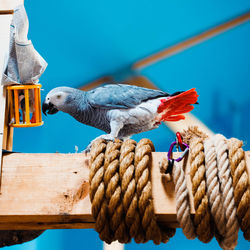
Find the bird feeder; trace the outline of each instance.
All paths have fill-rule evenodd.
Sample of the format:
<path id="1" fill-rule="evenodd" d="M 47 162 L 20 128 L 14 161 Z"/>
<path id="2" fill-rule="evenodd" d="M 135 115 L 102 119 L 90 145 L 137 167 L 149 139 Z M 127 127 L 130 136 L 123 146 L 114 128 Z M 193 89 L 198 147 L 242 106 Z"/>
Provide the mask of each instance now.
<path id="1" fill-rule="evenodd" d="M 7 87 L 8 95 L 8 109 L 10 114 L 10 120 L 9 125 L 13 127 L 30 127 L 41 126 L 43 123 L 41 113 L 41 94 L 40 96 L 41 84 L 30 84 L 28 85 L 13 85 Z"/>

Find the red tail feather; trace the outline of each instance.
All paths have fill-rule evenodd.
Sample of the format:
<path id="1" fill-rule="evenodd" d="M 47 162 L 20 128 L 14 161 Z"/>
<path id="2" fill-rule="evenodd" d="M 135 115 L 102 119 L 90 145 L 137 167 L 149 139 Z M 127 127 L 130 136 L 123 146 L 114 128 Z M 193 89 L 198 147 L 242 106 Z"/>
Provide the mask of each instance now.
<path id="1" fill-rule="evenodd" d="M 162 99 L 157 111 L 159 113 L 163 113 L 161 117 L 160 116 L 160 121 L 177 121 L 183 119 L 185 119 L 185 116 L 180 114 L 190 112 L 194 107 L 191 105 L 196 103 L 198 98 L 197 92 L 196 92 L 195 88 L 194 88 L 175 96 L 167 97 L 166 99 Z"/>

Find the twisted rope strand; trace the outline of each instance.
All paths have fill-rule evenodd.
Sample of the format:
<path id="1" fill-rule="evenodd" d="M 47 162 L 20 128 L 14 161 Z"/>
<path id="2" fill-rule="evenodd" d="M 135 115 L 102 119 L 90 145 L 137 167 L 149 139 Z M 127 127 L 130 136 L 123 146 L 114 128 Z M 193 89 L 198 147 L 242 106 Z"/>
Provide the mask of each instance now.
<path id="1" fill-rule="evenodd" d="M 206 140 L 205 139 L 204 144 L 205 161 L 206 167 L 206 178 L 207 192 L 209 203 L 211 209 L 211 213 L 213 217 L 218 233 L 219 234 L 217 238 L 219 244 L 221 244 L 221 239 L 225 236 L 226 224 L 224 210 L 223 208 L 222 195 L 220 191 L 220 184 L 218 176 L 218 172 L 216 158 L 216 153 L 214 143 L 213 144 L 213 139 L 210 138 Z"/>
<path id="2" fill-rule="evenodd" d="M 190 210 L 190 205 L 188 191 L 184 172 L 181 165 L 177 162 L 175 162 L 173 168 L 173 181 L 175 185 L 176 204 L 177 218 L 178 223 L 179 222 L 180 226 L 182 229 L 185 236 L 189 239 L 193 239 L 196 237 L 195 230 L 191 217 Z"/>
<path id="3" fill-rule="evenodd" d="M 205 167 L 204 163 L 205 161 L 205 156 L 203 151 L 204 149 L 203 144 L 201 138 L 195 138 L 190 141 L 190 175 L 192 183 L 192 189 L 194 200 L 195 213 L 194 220 L 194 224 L 196 228 L 196 233 L 198 237 L 202 242 L 207 243 L 212 239 L 214 233 L 213 226 L 211 222 L 210 209 L 209 210 L 208 199 L 206 193 Z"/>
<path id="4" fill-rule="evenodd" d="M 237 214 L 240 226 L 244 234 L 244 238 L 250 242 L 250 191 L 247 171 L 246 170 L 246 164 L 244 152 L 242 148 L 243 142 L 235 138 L 230 138 L 227 142 L 229 150 L 229 158 L 231 170 L 231 174 L 233 179 L 234 197 L 235 202 L 237 209 Z"/>
<path id="5" fill-rule="evenodd" d="M 151 141 L 147 139 L 143 139 L 136 145 L 135 156 L 135 178 L 137 186 L 137 190 L 136 190 L 138 197 L 138 202 L 139 212 L 142 219 L 142 226 L 145 233 L 145 241 L 153 240 L 155 244 L 159 244 L 162 242 L 166 243 L 169 239 L 171 237 L 175 234 L 175 229 L 167 228 L 161 230 L 156 221 L 156 217 L 154 213 L 153 201 L 152 192 L 152 187 L 150 179 L 149 163 L 151 159 L 150 158 L 151 152 L 155 149 Z"/>
<path id="6" fill-rule="evenodd" d="M 224 212 L 226 221 L 225 234 L 224 238 L 222 242 L 223 248 L 234 248 L 237 244 L 238 233 L 239 227 L 236 215 L 236 208 L 234 200 L 232 181 L 230 170 L 229 162 L 227 154 L 228 150 L 226 142 L 225 137 L 219 134 L 217 134 L 212 138 L 215 146 L 215 150 L 217 155 L 217 163 L 219 180 L 221 184 L 222 199 Z"/>
<path id="7" fill-rule="evenodd" d="M 104 178 L 104 182 L 106 189 L 105 195 L 108 205 L 108 212 L 110 220 L 110 227 L 114 234 L 115 239 L 122 243 L 128 243 L 131 239 L 129 236 L 127 227 L 124 220 L 124 210 L 122 200 L 120 181 L 119 170 L 119 161 L 120 153 L 121 141 L 117 140 L 114 142 L 110 141 L 107 145 L 105 155 L 104 170 L 105 168 Z"/>
<path id="8" fill-rule="evenodd" d="M 154 233 L 156 238 L 154 240 L 158 245 L 161 241 L 161 235 L 159 227 L 156 225 L 156 221 L 155 217 L 153 213 L 152 198 L 151 182 L 150 181 L 149 170 L 147 166 L 149 162 L 150 158 L 150 153 L 152 152 L 153 146 L 151 141 L 144 139 L 137 144 L 135 152 L 135 179 L 137 187 L 136 191 L 138 198 L 138 204 L 139 212 L 141 217 L 143 230 L 145 234 L 145 242 L 153 238 L 152 233 Z"/>
<path id="9" fill-rule="evenodd" d="M 129 230 L 130 237 L 135 237 L 139 232 L 140 224 L 141 226 L 139 212 L 137 206 L 138 199 L 137 198 L 136 187 L 136 183 L 134 177 L 135 168 L 134 165 L 134 159 L 136 143 L 134 140 L 127 139 L 122 145 L 120 151 L 120 167 L 119 171 L 121 180 L 121 189 L 123 197 L 123 205 L 126 212 L 125 217 L 125 221 L 127 226 Z M 144 240 L 138 239 L 138 243 Z"/>
<path id="10" fill-rule="evenodd" d="M 226 250 L 233 249 L 237 243 L 239 223 L 246 239 L 250 240 L 250 192 L 244 152 L 242 148 L 242 142 L 234 138 L 227 141 L 222 135 L 216 135 L 210 139 L 193 129 L 191 132 L 185 132 L 190 148 L 190 176 L 192 183 L 192 191 L 194 199 L 195 214 L 193 221 L 190 212 L 189 198 L 184 171 L 179 163 L 174 163 L 172 175 L 175 186 L 177 219 L 186 237 L 193 240 L 197 235 L 201 241 L 208 242 L 212 239 L 214 232 L 213 217 L 216 227 L 217 239 L 221 247 Z M 92 203 L 92 213 L 96 222 L 95 229 L 99 234 L 100 238 L 108 243 L 117 240 L 122 243 L 128 243 L 133 236 L 137 243 L 153 240 L 155 244 L 168 241 L 175 233 L 175 229 L 169 228 L 162 228 L 157 222 L 154 212 L 150 171 L 151 153 L 155 148 L 149 139 L 143 139 L 137 145 L 134 140 L 107 142 L 99 138 L 91 145 L 90 160 L 91 165 L 89 177 L 90 189 L 90 199 Z M 239 220 L 238 225 L 237 216 Z"/>
<path id="11" fill-rule="evenodd" d="M 105 197 L 105 186 L 103 181 L 104 171 L 104 165 L 106 145 L 106 141 L 101 139 L 95 141 L 92 146 L 90 154 L 90 166 L 91 166 L 89 178 L 90 186 L 90 198 L 92 205 L 92 214 L 96 222 L 95 225 L 95 229 L 99 234 L 100 239 L 110 244 L 113 240 L 113 237 L 110 231 L 109 226 L 109 222 L 107 208 L 107 203 Z"/>

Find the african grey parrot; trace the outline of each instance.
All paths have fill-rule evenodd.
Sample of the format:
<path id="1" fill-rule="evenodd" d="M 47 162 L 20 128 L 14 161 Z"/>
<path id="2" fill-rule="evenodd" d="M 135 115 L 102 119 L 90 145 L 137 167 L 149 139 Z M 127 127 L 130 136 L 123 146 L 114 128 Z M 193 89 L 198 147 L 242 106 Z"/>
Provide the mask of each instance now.
<path id="1" fill-rule="evenodd" d="M 42 108 L 43 113 L 54 114 L 60 111 L 68 113 L 81 123 L 95 127 L 108 133 L 99 137 L 104 139 L 111 140 L 115 138 L 125 139 L 134 134 L 154 129 L 158 127 L 162 121 L 177 121 L 186 118 L 182 114 L 191 111 L 193 108 L 192 104 L 196 104 L 198 96 L 194 88 L 184 92 L 177 92 L 171 95 L 162 91 L 149 89 L 131 85 L 121 84 L 108 84 L 89 91 L 84 91 L 68 87 L 58 87 L 51 90 L 47 95 L 43 103 Z"/>

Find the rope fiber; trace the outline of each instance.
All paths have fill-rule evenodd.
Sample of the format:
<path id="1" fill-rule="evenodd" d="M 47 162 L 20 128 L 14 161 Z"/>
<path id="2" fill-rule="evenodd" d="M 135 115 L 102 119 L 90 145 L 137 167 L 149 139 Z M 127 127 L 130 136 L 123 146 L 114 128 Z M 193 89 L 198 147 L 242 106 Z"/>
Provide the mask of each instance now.
<path id="1" fill-rule="evenodd" d="M 110 244 L 113 241 L 117 240 L 121 243 L 129 243 L 133 237 L 137 243 L 144 243 L 152 239 L 155 244 L 166 243 L 175 233 L 175 229 L 166 227 L 162 227 L 158 225 L 154 211 L 150 170 L 151 152 L 155 150 L 151 141 L 147 139 L 143 139 L 137 144 L 132 140 L 127 140 L 124 142 L 117 140 L 108 142 L 102 139 L 98 139 L 92 144 L 90 154 L 91 160 L 91 166 L 89 179 L 90 185 L 90 198 L 92 205 L 92 213 L 95 220 L 95 229 L 99 234 L 100 239 Z"/>
<path id="2" fill-rule="evenodd" d="M 245 157 L 242 147 L 243 143 L 234 137 L 228 140 L 219 134 L 209 137 L 195 127 L 191 127 L 183 133 L 183 141 L 189 145 L 189 155 L 188 159 L 190 167 L 188 174 L 192 185 L 192 195 L 188 193 L 186 177 L 182 163 L 174 161 L 171 175 L 175 188 L 177 221 L 188 239 L 198 238 L 201 242 L 208 243 L 215 236 L 220 246 L 225 250 L 234 249 L 237 244 L 239 226 L 242 230 L 246 240 L 250 241 L 250 194 Z M 92 203 L 92 213 L 95 220 L 95 229 L 102 240 L 108 243 L 117 240 L 122 243 L 129 243 L 133 237 L 136 243 L 144 243 L 151 240 L 156 244 L 165 243 L 175 234 L 175 229 L 159 225 L 154 211 L 151 178 L 151 153 L 155 150 L 151 140 L 143 139 L 138 143 L 130 139 L 123 142 L 117 139 L 109 142 L 99 138 L 92 144 L 90 153 L 91 159 L 91 166 L 89 179 L 90 185 L 90 199 Z M 195 214 L 191 216 L 190 195 L 193 196 Z M 160 170 L 166 173 L 167 165 Z"/>

